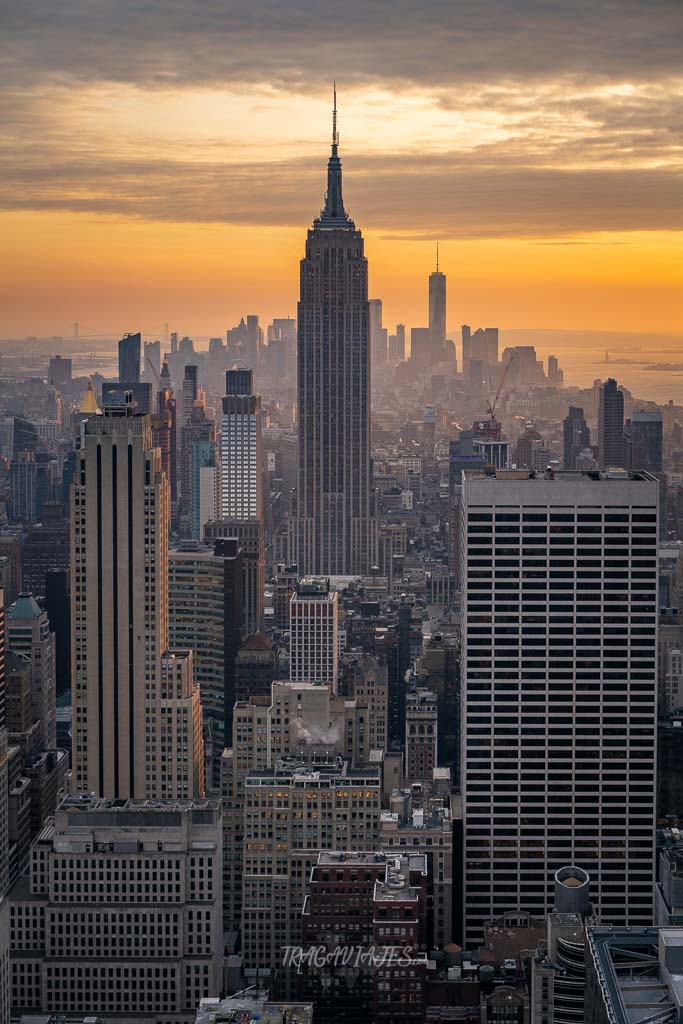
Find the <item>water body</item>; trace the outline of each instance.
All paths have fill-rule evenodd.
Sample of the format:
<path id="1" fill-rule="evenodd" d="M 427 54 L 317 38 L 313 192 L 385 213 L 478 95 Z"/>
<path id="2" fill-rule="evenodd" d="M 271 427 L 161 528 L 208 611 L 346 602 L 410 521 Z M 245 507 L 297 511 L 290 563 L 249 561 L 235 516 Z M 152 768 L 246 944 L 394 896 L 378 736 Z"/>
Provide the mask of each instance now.
<path id="1" fill-rule="evenodd" d="M 645 365 L 683 363 L 683 335 L 669 334 L 626 333 L 591 331 L 551 331 L 541 330 L 501 330 L 500 350 L 509 345 L 534 344 L 539 357 L 545 361 L 550 353 L 556 355 L 564 372 L 565 386 L 590 387 L 595 379 L 613 377 L 636 397 L 665 404 L 672 400 L 676 405 L 683 405 L 683 370 L 644 370 Z M 610 362 L 604 362 L 606 351 Z"/>

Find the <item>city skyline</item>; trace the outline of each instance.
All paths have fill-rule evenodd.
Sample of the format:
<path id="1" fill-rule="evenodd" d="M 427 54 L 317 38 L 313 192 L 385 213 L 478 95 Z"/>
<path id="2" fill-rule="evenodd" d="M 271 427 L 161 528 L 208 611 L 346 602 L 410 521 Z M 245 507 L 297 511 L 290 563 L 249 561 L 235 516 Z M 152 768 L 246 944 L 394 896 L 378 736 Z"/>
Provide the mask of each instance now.
<path id="1" fill-rule="evenodd" d="M 201 20 L 187 25 L 181 4 L 123 13 L 104 3 L 98 15 L 73 0 L 56 11 L 37 3 L 7 18 L 8 55 L 2 72 L 9 117 L 0 159 L 5 187 L 0 207 L 0 260 L 7 265 L 0 293 L 0 336 L 62 333 L 74 319 L 122 331 L 127 323 L 184 322 L 192 332 L 212 334 L 237 318 L 245 303 L 268 317 L 294 312 L 299 231 L 310 219 L 333 76 L 340 84 L 350 214 L 363 226 L 372 267 L 369 295 L 383 298 L 386 322 L 424 323 L 422 279 L 432 268 L 435 241 L 441 241 L 441 265 L 450 278 L 449 308 L 454 321 L 492 321 L 511 328 L 626 329 L 640 318 L 653 331 L 674 331 L 679 325 L 677 298 L 681 271 L 674 257 L 681 240 L 679 148 L 676 141 L 682 86 L 675 43 L 681 8 L 663 0 L 646 11 L 631 1 L 617 15 L 579 3 L 586 31 L 572 38 L 573 12 L 557 8 L 541 19 L 532 1 L 509 11 L 507 4 L 461 5 L 450 13 L 428 4 L 420 15 L 423 44 L 419 61 L 408 41 L 416 29 L 410 9 L 398 9 L 388 33 L 378 6 L 343 19 L 338 12 L 292 4 L 287 27 L 276 17 L 258 20 L 258 13 L 208 4 Z M 266 246 L 270 308 L 264 309 L 261 270 Z M 232 51 L 251 58 L 247 65 L 218 44 L 229 32 Z"/>
<path id="2" fill-rule="evenodd" d="M 146 0 L 142 3 L 29 0 L 2 12 L 0 61 L 0 457 L 0 1024 L 206 1024 L 265 1021 L 271 1024 L 675 1024 L 683 1009 L 683 292 L 681 0 L 503 0 L 345 1 Z"/>

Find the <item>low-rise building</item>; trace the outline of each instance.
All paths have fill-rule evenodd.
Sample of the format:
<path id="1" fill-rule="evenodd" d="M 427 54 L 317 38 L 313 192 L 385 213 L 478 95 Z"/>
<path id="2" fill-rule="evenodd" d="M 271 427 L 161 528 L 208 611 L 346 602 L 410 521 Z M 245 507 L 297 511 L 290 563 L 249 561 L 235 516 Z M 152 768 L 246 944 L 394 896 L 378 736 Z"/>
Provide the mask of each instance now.
<path id="1" fill-rule="evenodd" d="M 196 1015 L 196 1024 L 251 1024 L 261 1020 L 266 1024 L 313 1024 L 313 1007 L 311 1003 L 276 1002 L 269 999 L 267 994 L 250 988 L 245 991 L 222 999 L 212 997 L 202 999 Z"/>
<path id="2" fill-rule="evenodd" d="M 587 929 L 585 1024 L 632 1024 L 655 1020 L 660 1024 L 676 1024 L 683 1012 L 683 928 L 674 928 L 596 926 Z"/>
<path id="3" fill-rule="evenodd" d="M 222 884 L 221 809 L 220 800 L 181 800 L 155 801 L 104 799 L 84 795 L 65 798 L 31 848 L 30 872 L 16 881 L 9 894 L 13 1008 L 18 1012 L 103 1015 L 148 1024 L 175 1021 L 192 1024 L 201 998 L 219 993 L 222 986 Z"/>

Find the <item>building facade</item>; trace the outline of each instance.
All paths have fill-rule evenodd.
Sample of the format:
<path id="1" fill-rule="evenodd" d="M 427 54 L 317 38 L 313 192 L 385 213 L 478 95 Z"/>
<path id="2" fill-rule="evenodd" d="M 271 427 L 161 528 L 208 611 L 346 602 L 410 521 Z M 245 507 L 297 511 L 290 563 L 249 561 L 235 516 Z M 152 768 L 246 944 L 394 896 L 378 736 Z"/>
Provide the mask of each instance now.
<path id="1" fill-rule="evenodd" d="M 32 846 L 30 874 L 18 880 L 10 892 L 10 937 L 12 961 L 12 1007 L 23 1012 L 89 1013 L 135 1022 L 193 1022 L 200 1000 L 222 990 L 222 919 L 221 814 L 220 801 L 109 801 L 87 796 L 67 797 Z"/>
<path id="2" fill-rule="evenodd" d="M 335 100 L 332 149 L 328 164 L 328 180 L 325 207 L 308 233 L 305 256 L 301 263 L 298 314 L 298 384 L 299 472 L 296 515 L 291 519 L 290 556 L 304 573 L 345 575 L 368 571 L 376 561 L 377 533 L 370 469 L 370 365 L 367 266 L 362 236 L 343 206 L 342 173 L 338 149 Z"/>
<path id="3" fill-rule="evenodd" d="M 75 792 L 112 797 L 150 798 L 159 795 L 162 777 L 200 778 L 204 749 L 197 747 L 195 730 L 188 730 L 180 746 L 163 751 L 159 739 L 165 714 L 162 658 L 168 650 L 168 556 L 169 492 L 159 450 L 152 448 L 150 419 L 132 415 L 131 393 L 120 392 L 104 410 L 104 416 L 87 419 L 71 497 L 71 562 L 74 574 L 71 588 L 73 747 Z M 173 796 L 194 795 L 182 787 Z M 177 762 L 173 768 L 167 762 L 170 757 Z"/>
<path id="4" fill-rule="evenodd" d="M 336 691 L 338 679 L 339 645 L 339 619 L 338 594 L 330 590 L 329 577 L 305 577 L 299 581 L 290 602 L 290 679 L 294 681 L 322 682 L 328 684 Z"/>
<path id="5" fill-rule="evenodd" d="M 17 600 L 8 610 L 6 621 L 6 643 L 8 649 L 26 658 L 30 665 L 33 720 L 40 723 L 41 743 L 46 750 L 54 750 L 56 746 L 56 661 L 55 634 L 51 632 L 47 611 L 42 611 L 31 594 L 21 594 Z"/>
<path id="6" fill-rule="evenodd" d="M 462 757 L 465 834 L 464 903 L 466 941 L 480 941 L 483 921 L 517 905 L 542 918 L 553 904 L 552 875 L 562 865 L 576 863 L 590 873 L 595 901 L 603 918 L 617 925 L 651 923 L 653 913 L 657 614 L 657 481 L 645 474 L 553 473 L 534 479 L 522 471 L 502 471 L 494 478 L 465 474 L 463 484 L 463 558 L 462 647 L 463 712 Z"/>
<path id="7" fill-rule="evenodd" d="M 600 388 L 599 396 L 598 427 L 599 462 L 601 470 L 611 467 L 625 467 L 627 462 L 626 455 L 626 443 L 624 433 L 624 395 L 614 379 L 610 378 Z"/>
<path id="8" fill-rule="evenodd" d="M 229 745 L 230 733 L 226 742 L 225 724 L 231 713 L 234 700 L 234 659 L 242 630 L 243 610 L 241 596 L 242 571 L 241 554 L 235 542 L 235 551 L 223 552 L 220 545 L 216 551 L 189 544 L 170 550 L 168 564 L 169 586 L 169 643 L 173 650 L 189 649 L 193 652 L 194 680 L 199 688 L 204 725 L 211 742 L 211 765 L 208 774 L 214 787 L 220 785 L 220 759 L 224 746 Z"/>
<path id="9" fill-rule="evenodd" d="M 231 520 L 226 518 L 204 524 L 204 540 L 214 546 L 219 541 L 235 541 L 242 554 L 242 577 L 243 627 L 245 634 L 263 630 L 264 616 L 265 568 L 265 531 L 263 519 Z"/>
<path id="10" fill-rule="evenodd" d="M 424 688 L 419 688 L 407 692 L 405 699 L 405 777 L 408 782 L 430 780 L 437 765 L 438 735 L 438 702 L 436 694 Z"/>
<path id="11" fill-rule="evenodd" d="M 245 968 L 282 964 L 284 947 L 299 945 L 301 940 L 301 915 L 310 872 L 322 850 L 375 850 L 378 841 L 381 800 L 381 782 L 377 769 L 355 769 L 338 757 L 307 761 L 296 758 L 280 761 L 269 770 L 250 772 L 245 779 L 244 848 L 242 911 L 242 949 Z"/>
<path id="12" fill-rule="evenodd" d="M 253 371 L 249 369 L 236 369 L 226 371 L 226 394 L 222 402 L 223 410 L 220 434 L 221 515 L 226 518 L 240 520 L 263 519 L 263 489 L 261 397 L 253 392 Z"/>

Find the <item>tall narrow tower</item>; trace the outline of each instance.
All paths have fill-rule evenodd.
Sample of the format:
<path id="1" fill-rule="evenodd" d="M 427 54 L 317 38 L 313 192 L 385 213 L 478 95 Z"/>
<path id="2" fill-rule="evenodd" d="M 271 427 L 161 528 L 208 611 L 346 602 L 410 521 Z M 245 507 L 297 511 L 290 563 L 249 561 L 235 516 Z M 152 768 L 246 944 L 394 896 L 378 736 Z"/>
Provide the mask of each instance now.
<path id="1" fill-rule="evenodd" d="M 362 235 L 345 211 L 342 195 L 342 170 L 338 150 L 335 91 L 331 155 L 328 162 L 327 191 L 324 209 L 308 232 L 305 255 L 300 265 L 300 300 L 298 306 L 298 386 L 299 454 L 298 506 L 291 522 L 290 553 L 304 574 L 343 575 L 368 571 L 377 557 L 377 528 L 370 474 L 370 371 L 367 263 Z"/>
<path id="2" fill-rule="evenodd" d="M 626 448 L 624 434 L 624 395 L 622 390 L 618 388 L 616 380 L 609 378 L 600 388 L 599 400 L 598 431 L 600 469 L 605 469 L 610 466 L 622 467 L 626 466 Z"/>
<path id="3" fill-rule="evenodd" d="M 443 360 L 445 352 L 446 330 L 446 277 L 439 269 L 438 245 L 437 243 L 436 264 L 436 270 L 429 275 L 429 326 L 431 345 L 431 364 L 437 364 Z"/>
<path id="4" fill-rule="evenodd" d="M 254 393 L 252 368 L 239 368 L 226 371 L 226 392 L 222 402 L 223 412 L 220 436 L 221 464 L 221 508 L 223 518 L 240 519 L 263 519 L 261 396 Z"/>
<path id="5" fill-rule="evenodd" d="M 193 797 L 203 793 L 203 756 L 199 691 L 193 683 L 191 652 L 168 653 L 168 487 L 158 448 L 153 448 L 150 418 L 132 415 L 131 392 L 112 393 L 102 415 L 88 418 L 71 494 L 71 561 L 74 571 L 71 599 L 74 763 L 76 792 L 110 797 L 131 798 Z"/>

